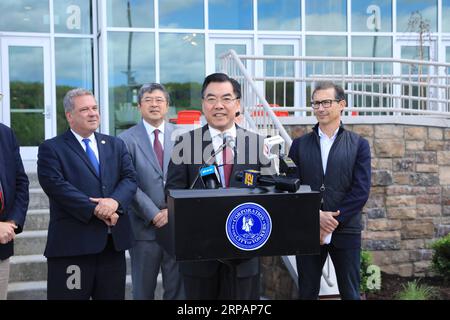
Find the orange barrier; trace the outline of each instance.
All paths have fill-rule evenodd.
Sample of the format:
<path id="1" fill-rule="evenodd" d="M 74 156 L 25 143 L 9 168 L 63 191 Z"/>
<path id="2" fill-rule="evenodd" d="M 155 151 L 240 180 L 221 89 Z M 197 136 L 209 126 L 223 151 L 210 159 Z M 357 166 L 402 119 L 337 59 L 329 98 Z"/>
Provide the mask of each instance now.
<path id="1" fill-rule="evenodd" d="M 200 123 L 201 113 L 201 111 L 197 110 L 182 110 L 178 112 L 178 118 L 176 119 L 176 123 L 179 124 L 193 124 Z"/>

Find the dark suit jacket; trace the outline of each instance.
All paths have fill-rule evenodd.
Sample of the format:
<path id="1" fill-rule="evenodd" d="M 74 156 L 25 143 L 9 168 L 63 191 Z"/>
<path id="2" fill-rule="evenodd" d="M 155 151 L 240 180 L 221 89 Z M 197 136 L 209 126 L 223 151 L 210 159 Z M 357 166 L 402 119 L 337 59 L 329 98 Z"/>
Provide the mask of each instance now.
<path id="1" fill-rule="evenodd" d="M 101 198 L 112 198 L 119 202 L 119 209 L 121 214 L 116 225 L 111 228 L 115 248 L 118 252 L 132 247 L 133 238 L 127 209 L 136 191 L 136 175 L 129 154 L 123 141 L 111 136 L 95 133 L 98 148 L 100 164 L 100 177 L 98 177 L 85 152 L 70 130 L 63 134 L 48 140 L 40 145 L 38 153 L 38 176 L 40 184 L 50 200 L 50 218 L 47 243 L 44 255 L 48 257 L 60 257 L 93 254 L 101 252 L 106 246 L 108 230 L 107 225 L 93 214 L 96 204 L 90 201 L 88 197 Z"/>
<path id="2" fill-rule="evenodd" d="M 20 149 L 13 131 L 5 125 L 0 124 L 0 178 L 4 194 L 5 208 L 4 212 L 0 216 L 0 221 L 14 220 L 18 227 L 15 232 L 17 234 L 22 231 L 24 224 L 29 202 L 29 190 L 28 192 L 29 181 L 24 169 L 20 154 Z M 0 244 L 0 260 L 6 259 L 13 255 L 13 241 L 6 244 Z"/>
<path id="3" fill-rule="evenodd" d="M 208 125 L 192 131 L 180 137 L 174 147 L 171 160 L 169 164 L 166 186 L 166 191 L 173 189 L 188 189 L 198 175 L 200 169 L 204 162 L 202 155 L 205 149 L 209 149 L 204 153 L 209 155 L 213 152 L 211 136 L 208 129 Z M 230 187 L 242 187 L 242 182 L 235 181 L 234 177 L 236 172 L 248 169 L 259 170 L 267 163 L 262 155 L 263 141 L 263 137 L 239 127 L 237 127 L 236 148 L 233 169 L 231 174 Z M 184 262 L 180 263 L 180 269 L 182 273 L 192 276 L 201 277 L 208 277 L 213 275 L 221 264 L 217 261 L 202 261 L 200 262 Z M 247 277 L 255 275 L 259 272 L 259 263 L 257 258 L 247 259 L 233 260 L 237 267 L 236 270 L 238 277 Z M 199 178 L 194 186 L 194 189 L 205 189 L 202 182 Z M 176 164 L 180 156 L 184 159 L 182 164 Z M 201 150 L 195 150 L 194 147 L 201 145 Z M 202 138 L 201 143 L 197 140 Z"/>

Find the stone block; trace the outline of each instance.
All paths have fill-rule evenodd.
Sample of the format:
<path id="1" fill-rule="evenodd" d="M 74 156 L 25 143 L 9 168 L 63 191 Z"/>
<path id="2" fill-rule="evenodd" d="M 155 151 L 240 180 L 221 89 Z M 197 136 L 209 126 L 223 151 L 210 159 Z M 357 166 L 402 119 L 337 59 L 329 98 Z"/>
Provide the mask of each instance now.
<path id="1" fill-rule="evenodd" d="M 376 219 L 374 220 L 369 220 L 367 223 L 367 229 L 371 231 L 389 231 L 400 230 L 402 226 L 402 224 L 400 220 L 385 219 Z"/>
<path id="2" fill-rule="evenodd" d="M 416 217 L 416 208 L 415 206 L 413 207 L 400 207 L 396 208 L 390 207 L 387 208 L 387 218 L 392 219 L 403 219 L 401 220 L 415 219 Z"/>
<path id="3" fill-rule="evenodd" d="M 408 240 L 402 240 L 401 243 L 401 249 L 410 250 L 420 249 L 424 249 L 426 247 L 424 239 L 410 239 Z"/>
<path id="4" fill-rule="evenodd" d="M 443 237 L 450 233 L 450 224 L 441 224 L 437 226 L 437 237 Z"/>
<path id="5" fill-rule="evenodd" d="M 435 152 L 416 152 L 415 157 L 416 155 L 415 159 L 416 163 L 435 164 L 437 163 L 437 153 Z"/>
<path id="6" fill-rule="evenodd" d="M 425 127 L 405 127 L 405 130 L 404 135 L 406 140 L 426 140 L 427 138 L 427 128 Z"/>
<path id="7" fill-rule="evenodd" d="M 420 262 L 415 262 L 413 263 L 414 269 L 414 274 L 417 275 L 421 274 L 425 275 L 428 274 L 431 268 L 431 261 L 418 261 Z"/>
<path id="8" fill-rule="evenodd" d="M 384 207 L 382 208 L 375 208 L 365 209 L 366 214 L 369 219 L 378 219 L 385 218 L 386 216 L 386 212 L 384 208 Z"/>
<path id="9" fill-rule="evenodd" d="M 396 250 L 400 249 L 400 240 L 388 239 L 384 240 L 363 240 L 363 247 L 367 250 Z"/>
<path id="10" fill-rule="evenodd" d="M 437 154 L 437 164 L 444 166 L 446 166 L 450 165 L 450 151 L 438 151 Z"/>
<path id="11" fill-rule="evenodd" d="M 399 172 L 397 171 L 404 172 L 413 172 L 414 170 L 415 164 L 414 159 L 411 158 L 407 159 L 404 158 L 400 159 L 394 159 L 393 162 L 393 167 L 394 171 Z"/>
<path id="12" fill-rule="evenodd" d="M 394 138 L 403 139 L 404 135 L 404 131 L 403 129 L 404 127 L 400 125 L 379 125 L 375 126 L 375 138 L 380 139 L 389 139 Z"/>
<path id="13" fill-rule="evenodd" d="M 439 194 L 428 194 L 430 195 L 422 194 L 418 194 L 416 198 L 416 204 L 432 204 L 441 205 L 441 195 Z"/>
<path id="14" fill-rule="evenodd" d="M 405 142 L 405 147 L 406 151 L 423 151 L 425 148 L 425 143 L 424 141 L 410 140 Z"/>
<path id="15" fill-rule="evenodd" d="M 446 140 L 450 140 L 450 128 L 446 128 L 444 131 L 444 139 Z"/>
<path id="16" fill-rule="evenodd" d="M 352 131 L 366 138 L 369 138 L 374 136 L 374 129 L 373 125 L 355 125 Z"/>
<path id="17" fill-rule="evenodd" d="M 439 170 L 439 166 L 437 165 L 431 164 L 417 164 L 416 167 L 416 172 L 433 173 L 437 173 Z"/>
<path id="18" fill-rule="evenodd" d="M 433 250 L 429 249 L 419 249 L 415 250 L 411 250 L 409 251 L 410 255 L 409 260 L 412 261 L 431 260 L 433 254 Z"/>
<path id="19" fill-rule="evenodd" d="M 411 175 L 410 173 L 396 172 L 392 174 L 393 182 L 394 184 L 399 185 L 409 185 L 411 180 Z"/>
<path id="20" fill-rule="evenodd" d="M 374 170 L 376 171 L 372 171 L 371 182 L 372 180 L 372 186 L 384 186 L 391 185 L 392 183 L 392 176 L 390 172 L 385 170 Z"/>
<path id="21" fill-rule="evenodd" d="M 384 208 L 385 204 L 385 196 L 382 194 L 370 194 L 369 198 L 365 206 L 367 208 Z"/>
<path id="22" fill-rule="evenodd" d="M 439 183 L 442 185 L 450 185 L 450 166 L 441 166 L 439 169 Z"/>
<path id="23" fill-rule="evenodd" d="M 380 269 L 384 272 L 390 274 L 395 274 L 404 277 L 411 277 L 413 274 L 413 264 L 411 263 L 403 263 L 405 264 L 391 265 L 384 266 Z"/>
<path id="24" fill-rule="evenodd" d="M 429 127 L 428 130 L 428 139 L 433 140 L 442 140 L 444 135 L 444 131 L 443 128 L 437 128 Z"/>
<path id="25" fill-rule="evenodd" d="M 413 221 L 406 223 L 404 223 L 402 227 L 402 239 L 411 239 L 428 238 L 432 238 L 434 235 L 435 227 L 434 229 L 434 224 L 431 222 L 416 222 L 421 220 L 415 220 L 417 221 Z"/>
<path id="26" fill-rule="evenodd" d="M 416 205 L 416 197 L 412 195 L 407 195 L 389 196 L 390 195 L 386 196 L 386 206 L 389 207 L 412 207 Z"/>
<path id="27" fill-rule="evenodd" d="M 376 139 L 374 142 L 374 147 L 376 156 L 382 158 L 394 158 L 396 157 L 401 158 L 404 156 L 405 152 L 405 148 L 404 141 L 399 139 Z"/>
<path id="28" fill-rule="evenodd" d="M 371 164 L 372 168 L 372 170 L 379 170 L 392 171 L 393 167 L 392 163 L 392 159 L 386 158 L 372 158 Z"/>
<path id="29" fill-rule="evenodd" d="M 425 145 L 424 150 L 429 151 L 438 151 L 445 150 L 445 142 L 441 140 L 427 140 L 425 143 Z"/>
<path id="30" fill-rule="evenodd" d="M 401 239 L 401 235 L 400 231 L 364 231 L 362 235 L 362 239 L 365 240 L 399 240 Z"/>
<path id="31" fill-rule="evenodd" d="M 440 176 L 442 169 L 441 167 L 440 169 L 440 173 L 439 175 L 434 173 L 415 173 L 411 174 L 410 179 L 411 177 L 411 181 L 410 183 L 415 186 L 435 186 L 439 184 L 440 180 Z M 449 180 L 450 178 L 450 173 L 449 175 Z"/>
<path id="32" fill-rule="evenodd" d="M 418 218 L 427 217 L 431 217 L 440 216 L 442 213 L 442 206 L 440 205 L 426 204 L 418 204 L 416 210 L 417 219 Z"/>

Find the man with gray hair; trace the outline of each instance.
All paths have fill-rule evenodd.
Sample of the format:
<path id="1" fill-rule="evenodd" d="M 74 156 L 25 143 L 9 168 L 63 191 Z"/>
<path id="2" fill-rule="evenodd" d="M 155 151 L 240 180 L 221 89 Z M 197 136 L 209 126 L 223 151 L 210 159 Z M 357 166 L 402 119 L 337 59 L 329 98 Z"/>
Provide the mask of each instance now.
<path id="1" fill-rule="evenodd" d="M 164 188 L 167 174 L 167 170 L 174 143 L 171 137 L 175 127 L 164 119 L 168 111 L 170 100 L 168 93 L 163 85 L 156 83 L 142 85 L 139 91 L 138 98 L 138 108 L 142 116 L 142 121 L 124 132 L 119 136 L 126 144 L 131 155 L 134 166 L 137 172 L 138 189 L 131 205 L 130 216 L 136 242 L 134 247 L 130 249 L 133 292 L 134 299 L 153 300 L 159 271 L 161 269 L 163 279 L 164 299 L 184 299 L 184 290 L 177 262 L 155 240 L 155 231 L 168 223 L 168 217 L 167 206 L 165 200 Z"/>
<path id="2" fill-rule="evenodd" d="M 136 191 L 136 174 L 126 147 L 121 139 L 96 132 L 100 122 L 98 106 L 93 94 L 81 88 L 70 90 L 64 98 L 65 115 L 70 127 L 66 132 L 41 144 L 38 153 L 38 179 L 50 202 L 50 218 L 46 248 L 44 254 L 47 258 L 48 272 L 47 295 L 48 299 L 109 299 L 124 299 L 126 273 L 125 250 L 132 246 L 133 238 L 127 209 Z"/>

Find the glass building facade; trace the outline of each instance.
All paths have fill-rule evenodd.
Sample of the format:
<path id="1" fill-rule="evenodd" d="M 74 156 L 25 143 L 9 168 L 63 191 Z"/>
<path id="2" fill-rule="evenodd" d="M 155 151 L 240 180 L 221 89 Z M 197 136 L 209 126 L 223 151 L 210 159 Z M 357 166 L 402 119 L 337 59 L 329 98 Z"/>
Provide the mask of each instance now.
<path id="1" fill-rule="evenodd" d="M 205 75 L 220 70 L 220 54 L 231 48 L 242 54 L 271 55 L 362 57 L 390 57 L 450 62 L 450 0 L 162 0 L 1 0 L 0 5 L 0 90 L 4 95 L 0 120 L 14 129 L 20 140 L 24 157 L 33 158 L 40 142 L 62 132 L 67 128 L 62 102 L 65 92 L 74 87 L 83 87 L 94 91 L 99 100 L 102 120 L 101 131 L 115 135 L 138 121 L 139 114 L 136 108 L 138 88 L 145 82 L 161 82 L 169 89 L 172 99 L 171 117 L 176 117 L 176 111 L 183 109 L 197 109 L 201 107 L 200 86 Z M 276 67 L 269 64 L 264 68 L 266 74 L 277 72 Z"/>

